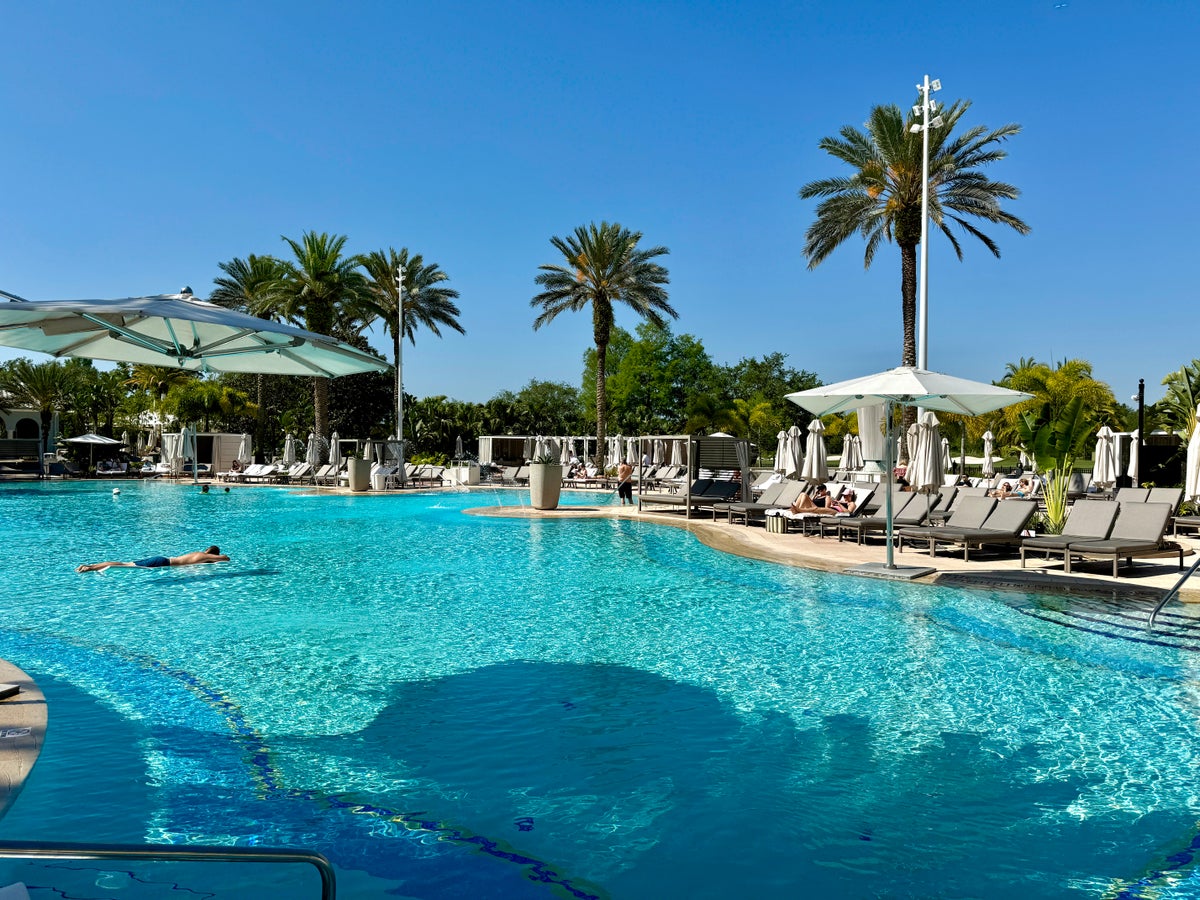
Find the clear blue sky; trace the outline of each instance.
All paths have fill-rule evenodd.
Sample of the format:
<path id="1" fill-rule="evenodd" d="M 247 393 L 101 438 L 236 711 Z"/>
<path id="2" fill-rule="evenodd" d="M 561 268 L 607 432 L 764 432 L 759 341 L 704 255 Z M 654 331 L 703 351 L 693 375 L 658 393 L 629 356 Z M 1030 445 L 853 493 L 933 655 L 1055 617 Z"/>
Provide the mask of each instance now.
<path id="1" fill-rule="evenodd" d="M 862 241 L 852 240 L 812 272 L 800 252 L 815 205 L 796 196 L 802 183 L 846 171 L 816 145 L 846 124 L 861 125 L 874 103 L 911 104 L 925 72 L 943 81 L 942 101 L 972 100 L 964 125 L 1023 125 L 990 175 L 1024 192 L 1009 208 L 1032 226 L 1029 237 L 992 227 L 1002 259 L 967 237 L 961 264 L 939 234 L 930 251 L 930 368 L 980 380 L 998 379 L 1011 359 L 1085 357 L 1126 403 L 1143 376 L 1152 401 L 1164 374 L 1199 356 L 1194 207 L 1200 5 L 1191 2 L 823 3 L 489 4 L 291 3 L 11 3 L 4 6 L 5 53 L 1 56 L 0 287 L 34 300 L 174 292 L 186 284 L 207 297 L 221 260 L 287 250 L 280 238 L 312 230 L 346 234 L 351 252 L 405 246 L 440 264 L 460 293 L 465 336 L 421 334 L 404 359 L 407 391 L 479 401 L 537 378 L 577 383 L 591 318 L 568 314 L 535 334 L 529 305 L 539 264 L 558 261 L 548 239 L 593 220 L 614 220 L 667 247 L 677 331 L 697 335 L 719 364 L 777 351 L 829 382 L 900 363 L 899 252 L 888 245 L 864 273 Z"/>

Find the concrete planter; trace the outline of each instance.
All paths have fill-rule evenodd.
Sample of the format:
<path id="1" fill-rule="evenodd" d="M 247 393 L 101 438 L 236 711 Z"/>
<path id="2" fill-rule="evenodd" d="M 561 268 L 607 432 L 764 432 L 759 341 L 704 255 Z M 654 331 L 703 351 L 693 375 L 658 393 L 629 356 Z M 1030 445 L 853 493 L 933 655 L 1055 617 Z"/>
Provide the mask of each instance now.
<path id="1" fill-rule="evenodd" d="M 558 464 L 535 464 L 530 465 L 530 490 L 531 504 L 533 508 L 543 510 L 557 509 L 561 492 L 563 467 Z"/>
<path id="2" fill-rule="evenodd" d="M 370 477 L 371 463 L 360 458 L 352 457 L 348 461 L 348 469 L 347 469 L 349 489 L 354 492 L 363 492 L 368 490 L 370 486 Z"/>

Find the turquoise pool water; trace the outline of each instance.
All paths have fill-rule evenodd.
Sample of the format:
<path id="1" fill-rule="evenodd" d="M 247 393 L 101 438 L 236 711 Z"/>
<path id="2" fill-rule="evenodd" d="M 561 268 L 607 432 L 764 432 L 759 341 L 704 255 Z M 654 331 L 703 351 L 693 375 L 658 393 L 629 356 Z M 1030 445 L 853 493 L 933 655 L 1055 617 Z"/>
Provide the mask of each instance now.
<path id="1" fill-rule="evenodd" d="M 519 493 L 487 491 L 350 497 L 264 489 L 202 495 L 188 485 L 125 482 L 116 498 L 107 484 L 0 485 L 0 514 L 9 597 L 0 627 L 0 652 L 45 686 L 52 721 L 42 758 L 16 804 L 0 822 L 0 838 L 305 845 L 326 854 L 339 869 L 339 896 L 584 897 L 1183 897 L 1200 896 L 1193 868 L 1200 803 L 1200 640 L 1153 643 L 1109 636 L 1123 608 L 1098 605 L 1070 627 L 1050 618 L 1065 601 L 1009 594 L 944 590 L 824 575 L 719 555 L 680 530 L 628 521 L 495 519 L 462 515 L 466 507 L 518 502 Z M 177 553 L 217 542 L 233 561 L 209 567 L 74 574 L 77 562 Z M 610 495 L 573 496 L 567 503 L 610 503 Z"/>

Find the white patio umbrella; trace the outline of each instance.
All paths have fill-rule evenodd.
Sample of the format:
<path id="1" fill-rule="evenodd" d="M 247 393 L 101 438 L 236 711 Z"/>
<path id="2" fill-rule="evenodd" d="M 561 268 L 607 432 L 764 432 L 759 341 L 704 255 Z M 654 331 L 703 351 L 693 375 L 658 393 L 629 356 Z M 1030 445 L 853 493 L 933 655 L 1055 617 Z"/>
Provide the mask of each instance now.
<path id="1" fill-rule="evenodd" d="M 285 436 L 282 458 L 284 465 L 290 467 L 297 462 L 297 443 L 293 434 L 289 432 Z"/>
<path id="2" fill-rule="evenodd" d="M 665 463 L 666 453 L 665 442 L 661 439 L 655 439 L 653 443 L 652 463 L 656 466 L 660 466 Z"/>
<path id="3" fill-rule="evenodd" d="M 1130 443 L 1129 462 L 1126 474 L 1133 480 L 1135 488 L 1139 485 L 1137 483 L 1139 476 L 1139 459 L 1138 454 L 1139 446 L 1139 432 L 1135 430 L 1130 434 Z"/>
<path id="4" fill-rule="evenodd" d="M 340 470 L 342 461 L 339 435 L 337 431 L 333 431 L 330 438 L 329 463 L 334 466 L 335 471 Z"/>
<path id="5" fill-rule="evenodd" d="M 132 446 L 129 432 L 127 430 L 123 430 L 121 437 L 121 443 L 127 447 L 131 447 Z"/>
<path id="6" fill-rule="evenodd" d="M 983 434 L 983 454 L 982 475 L 986 477 L 995 475 L 994 457 L 994 434 L 989 430 Z"/>
<path id="7" fill-rule="evenodd" d="M 931 493 L 942 487 L 946 467 L 944 453 L 948 455 L 948 444 L 944 450 L 938 420 L 932 410 L 926 410 L 922 413 L 918 428 L 919 434 L 913 449 L 906 477 L 913 489 L 918 492 Z"/>
<path id="8" fill-rule="evenodd" d="M 190 460 L 193 474 L 193 484 L 198 482 L 197 436 L 195 427 L 184 427 L 181 431 L 180 449 L 181 457 L 184 462 Z"/>
<path id="9" fill-rule="evenodd" d="M 786 469 L 788 450 L 788 432 L 782 429 L 777 435 L 777 444 L 773 471 L 781 475 L 786 475 Z"/>
<path id="10" fill-rule="evenodd" d="M 564 466 L 569 466 L 572 454 L 571 446 L 569 440 L 564 440 L 561 449 L 559 456 L 560 464 Z"/>
<path id="11" fill-rule="evenodd" d="M 461 435 L 456 437 L 455 450 L 455 459 L 461 460 L 463 457 L 463 444 Z"/>
<path id="12" fill-rule="evenodd" d="M 943 474 L 951 469 L 952 465 L 949 442 L 948 438 L 944 436 L 940 438 L 940 449 Z"/>
<path id="13" fill-rule="evenodd" d="M 631 464 L 636 465 L 640 462 L 640 455 L 638 452 L 638 442 L 636 438 L 631 437 L 626 439 L 626 458 Z"/>
<path id="14" fill-rule="evenodd" d="M 248 433 L 243 433 L 239 447 L 238 456 L 239 461 L 243 466 L 247 466 L 253 462 L 253 451 L 252 436 Z"/>
<path id="15" fill-rule="evenodd" d="M 804 466 L 804 457 L 803 446 L 804 440 L 803 433 L 797 424 L 788 428 L 788 444 L 784 472 L 786 478 L 799 480 Z"/>
<path id="16" fill-rule="evenodd" d="M 685 465 L 684 454 L 684 441 L 677 439 L 672 441 L 670 465 L 674 467 L 681 467 Z"/>
<path id="17" fill-rule="evenodd" d="M 823 438 L 825 427 L 819 418 L 815 418 L 809 423 L 806 453 L 801 472 L 801 478 L 812 484 L 822 483 L 829 480 L 829 473 L 827 461 L 827 454 Z"/>
<path id="18" fill-rule="evenodd" d="M 853 463 L 854 457 L 854 436 L 847 432 L 843 437 L 843 445 L 840 460 L 840 464 L 839 468 L 843 471 L 850 471 L 849 466 Z"/>
<path id="19" fill-rule="evenodd" d="M 852 435 L 851 437 L 849 457 L 843 459 L 843 467 L 852 472 L 856 472 L 862 470 L 865 463 L 862 450 L 862 441 L 860 435 Z"/>
<path id="20" fill-rule="evenodd" d="M 1194 427 L 1187 447 L 1185 461 L 1185 482 L 1184 499 L 1195 504 L 1200 498 L 1200 404 L 1197 408 L 1197 420 L 1198 424 Z"/>
<path id="21" fill-rule="evenodd" d="M 362 459 L 363 457 L 364 462 L 370 463 L 373 459 L 374 446 L 372 441 L 368 439 L 369 440 L 364 441 Z"/>
<path id="22" fill-rule="evenodd" d="M 390 370 L 388 362 L 332 338 L 199 300 L 186 288 L 179 294 L 131 298 L 52 301 L 30 301 L 0 291 L 0 345 L 41 352 L 58 357 L 77 357 L 171 367 L 192 371 L 243 372 L 335 377 L 353 373 Z"/>
<path id="23" fill-rule="evenodd" d="M 1118 467 L 1115 436 L 1110 427 L 1106 425 L 1101 427 L 1097 433 L 1097 439 L 1093 457 L 1093 471 L 1092 480 L 1098 486 L 1105 489 L 1110 489 L 1116 484 Z"/>
<path id="24" fill-rule="evenodd" d="M 321 443 L 319 438 L 314 432 L 310 432 L 307 440 L 305 461 L 311 466 L 315 468 L 319 466 L 321 459 Z"/>
<path id="25" fill-rule="evenodd" d="M 911 367 L 898 368 L 809 390 L 787 394 L 787 399 L 819 416 L 867 406 L 883 406 L 883 422 L 890 423 L 894 405 L 920 406 L 926 409 L 955 412 L 974 416 L 1029 399 L 1031 395 L 991 385 Z M 888 483 L 885 499 L 887 526 L 887 569 L 894 569 L 893 522 L 892 497 L 890 487 L 892 463 L 889 444 L 885 441 L 887 453 L 885 472 Z"/>
<path id="26" fill-rule="evenodd" d="M 917 446 L 921 438 L 920 424 L 917 422 L 913 422 L 906 431 L 905 449 L 910 466 L 916 451 Z"/>

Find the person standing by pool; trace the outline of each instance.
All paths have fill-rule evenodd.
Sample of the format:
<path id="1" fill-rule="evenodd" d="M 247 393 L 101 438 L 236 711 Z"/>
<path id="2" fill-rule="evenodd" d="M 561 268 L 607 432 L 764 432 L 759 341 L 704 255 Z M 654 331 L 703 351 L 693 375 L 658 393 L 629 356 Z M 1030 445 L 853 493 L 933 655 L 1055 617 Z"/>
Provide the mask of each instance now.
<path id="1" fill-rule="evenodd" d="M 134 561 L 109 561 L 90 564 L 81 564 L 76 568 L 76 572 L 101 571 L 111 567 L 131 567 L 152 568 L 174 566 L 180 566 L 228 561 L 230 557 L 221 553 L 218 546 L 214 545 L 203 551 L 192 552 L 173 557 L 156 556 Z"/>
<path id="2" fill-rule="evenodd" d="M 631 480 L 633 468 L 626 460 L 622 460 L 617 468 L 618 486 L 617 491 L 622 503 L 620 504 L 625 505 L 627 501 L 631 504 L 633 503 L 632 494 L 632 487 Z"/>

